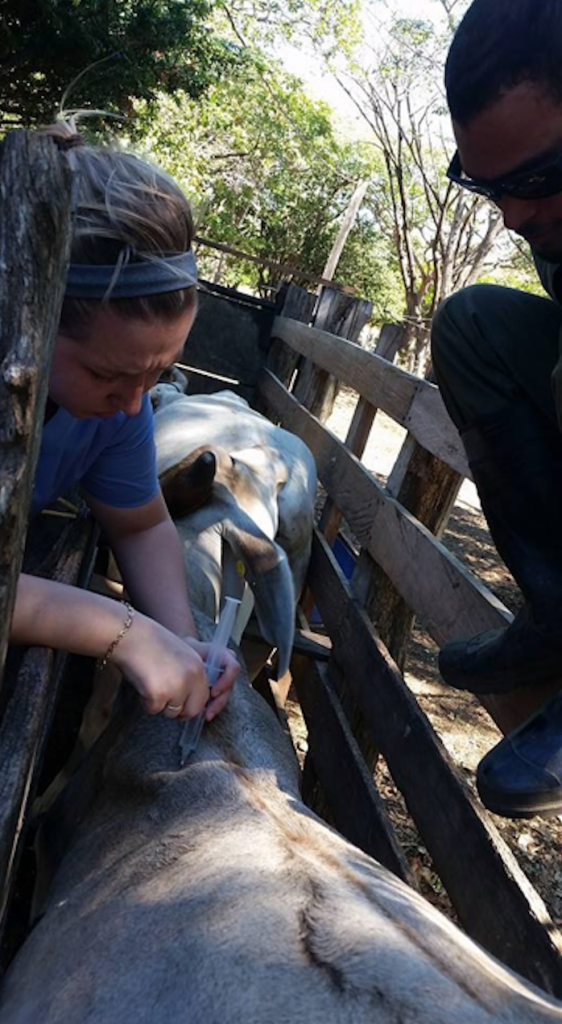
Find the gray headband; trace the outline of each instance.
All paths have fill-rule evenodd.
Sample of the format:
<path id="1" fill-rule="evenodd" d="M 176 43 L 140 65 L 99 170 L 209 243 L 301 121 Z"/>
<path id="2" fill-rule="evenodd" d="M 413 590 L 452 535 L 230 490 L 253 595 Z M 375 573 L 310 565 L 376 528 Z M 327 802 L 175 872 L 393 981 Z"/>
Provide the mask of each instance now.
<path id="1" fill-rule="evenodd" d="M 175 256 L 141 260 L 137 262 L 124 262 L 120 268 L 116 265 L 70 264 L 66 284 L 65 297 L 79 299 L 92 299 L 107 300 L 111 299 L 139 297 L 170 292 L 191 287 L 197 283 L 197 270 L 194 252 L 190 249 L 186 252 Z"/>

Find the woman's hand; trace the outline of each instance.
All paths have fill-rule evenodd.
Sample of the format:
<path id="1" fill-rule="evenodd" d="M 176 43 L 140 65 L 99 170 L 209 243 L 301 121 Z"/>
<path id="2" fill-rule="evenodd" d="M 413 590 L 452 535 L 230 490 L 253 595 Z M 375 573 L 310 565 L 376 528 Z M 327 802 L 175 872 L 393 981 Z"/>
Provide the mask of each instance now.
<path id="1" fill-rule="evenodd" d="M 219 674 L 216 681 L 211 690 L 211 698 L 206 709 L 206 720 L 210 721 L 223 710 L 227 703 L 241 668 L 233 652 L 224 647 L 220 652 L 218 661 L 219 667 Z M 184 637 L 185 643 L 198 653 L 204 663 L 207 660 L 211 644 L 190 637 Z"/>
<path id="2" fill-rule="evenodd" d="M 209 721 L 225 706 L 240 668 L 233 654 L 225 648 L 218 662 L 222 672 L 213 687 L 210 702 L 208 680 L 204 665 L 210 645 L 189 637 L 182 639 L 148 616 L 136 610 L 132 622 L 114 647 L 109 660 L 115 664 L 138 692 L 144 707 L 151 714 L 165 713 L 169 717 L 192 718 L 205 709 Z M 124 626 L 126 619 L 123 605 L 106 597 L 52 581 L 22 574 L 19 579 L 10 642 L 21 645 L 47 646 L 77 654 L 103 659 Z"/>
<path id="3" fill-rule="evenodd" d="M 193 643 L 187 643 L 148 617 L 136 612 L 133 622 L 113 652 L 110 659 L 139 693 L 143 706 L 148 713 L 155 715 L 163 712 L 167 717 L 185 719 L 195 717 L 205 708 L 209 695 L 208 681 L 202 659 Z"/>

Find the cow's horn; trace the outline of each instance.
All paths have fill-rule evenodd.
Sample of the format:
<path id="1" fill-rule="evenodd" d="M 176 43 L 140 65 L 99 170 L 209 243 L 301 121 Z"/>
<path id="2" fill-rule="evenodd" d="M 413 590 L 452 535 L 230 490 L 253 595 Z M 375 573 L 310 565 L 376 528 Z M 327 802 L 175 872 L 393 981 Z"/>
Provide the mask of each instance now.
<path id="1" fill-rule="evenodd" d="M 265 639 L 278 649 L 278 677 L 283 676 L 289 667 L 294 637 L 295 596 L 292 575 L 285 552 L 280 546 L 266 536 L 248 516 L 239 509 L 235 518 L 229 518 L 223 522 L 223 538 L 229 545 L 237 558 L 243 561 L 246 568 L 246 578 L 254 593 L 256 614 L 261 631 Z"/>

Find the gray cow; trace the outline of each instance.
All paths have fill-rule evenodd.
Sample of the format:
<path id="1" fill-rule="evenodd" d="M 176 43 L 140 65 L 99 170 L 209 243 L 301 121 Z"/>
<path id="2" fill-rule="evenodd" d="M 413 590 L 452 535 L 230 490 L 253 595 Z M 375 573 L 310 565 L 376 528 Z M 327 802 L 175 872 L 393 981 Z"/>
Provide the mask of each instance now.
<path id="1" fill-rule="evenodd" d="M 166 384 L 159 384 L 150 392 L 155 411 L 155 436 L 161 485 L 182 544 L 192 605 L 213 619 L 217 616 L 223 594 L 244 599 L 233 637 L 239 641 L 252 609 L 251 595 L 237 571 L 242 564 L 255 602 L 255 610 L 262 634 L 278 651 L 278 674 L 282 677 L 289 665 L 294 634 L 295 602 L 302 589 L 310 554 L 316 487 L 316 467 L 312 453 L 299 438 L 279 427 L 253 409 L 241 398 L 228 390 L 211 395 L 185 395 Z M 244 640 L 244 654 L 253 679 L 268 656 L 262 643 L 256 647 Z M 204 459 L 211 458 L 212 472 L 208 475 L 209 463 Z"/>
<path id="2" fill-rule="evenodd" d="M 0 1024 L 301 1024 L 480 1024 L 562 1022 L 562 1007 L 501 966 L 403 883 L 332 831 L 303 805 L 299 795 L 298 772 L 290 742 L 265 702 L 243 680 L 225 712 L 205 730 L 197 755 L 181 770 L 178 758 L 179 723 L 161 718 L 153 720 L 126 706 L 110 727 L 118 737 L 100 762 L 106 735 L 92 752 L 73 788 L 83 796 L 102 764 L 102 787 L 75 834 L 52 885 L 44 913 L 7 974 L 0 999 Z M 53 825 L 59 840 L 65 835 L 64 817 Z M 65 815 L 73 816 L 71 788 Z"/>

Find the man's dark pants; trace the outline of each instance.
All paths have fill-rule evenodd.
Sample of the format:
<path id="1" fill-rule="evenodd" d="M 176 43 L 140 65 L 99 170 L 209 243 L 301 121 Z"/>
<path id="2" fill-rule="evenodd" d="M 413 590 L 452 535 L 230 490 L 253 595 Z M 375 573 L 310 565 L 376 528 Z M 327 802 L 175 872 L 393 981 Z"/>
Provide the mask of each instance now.
<path id="1" fill-rule="evenodd" d="M 515 398 L 525 395 L 538 411 L 562 427 L 562 360 L 561 355 L 562 309 L 550 299 L 511 289 L 490 285 L 476 285 L 457 293 L 444 302 L 435 318 L 432 335 L 433 361 L 440 389 L 450 416 L 460 431 L 494 415 Z"/>
<path id="2" fill-rule="evenodd" d="M 515 290 L 486 285 L 465 289 L 444 302 L 435 319 L 432 338 L 434 367 L 445 405 L 461 434 L 494 539 L 525 595 L 527 604 L 510 629 L 446 645 L 440 655 L 440 669 L 447 683 L 478 693 L 494 693 L 555 676 L 562 667 L 562 367 L 561 348 L 562 308 L 551 300 Z M 518 816 L 562 812 L 562 696 L 558 696 L 525 725 L 497 745 L 478 766 L 478 787 L 485 804 L 497 813 Z"/>

